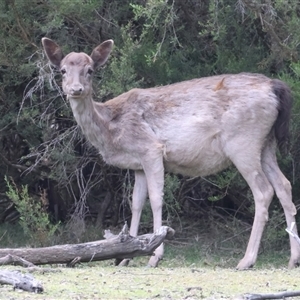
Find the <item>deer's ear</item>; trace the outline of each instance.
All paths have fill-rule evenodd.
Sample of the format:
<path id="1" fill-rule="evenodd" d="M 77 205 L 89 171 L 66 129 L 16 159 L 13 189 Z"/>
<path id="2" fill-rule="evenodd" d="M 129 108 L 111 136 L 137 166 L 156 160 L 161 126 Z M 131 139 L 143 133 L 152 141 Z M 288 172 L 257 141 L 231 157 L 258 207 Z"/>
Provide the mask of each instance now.
<path id="1" fill-rule="evenodd" d="M 54 66 L 58 68 L 60 67 L 60 63 L 64 56 L 62 51 L 60 47 L 53 41 L 50 39 L 44 37 L 43 39 L 42 37 L 42 44 L 45 52 L 49 60 Z"/>
<path id="2" fill-rule="evenodd" d="M 112 50 L 114 42 L 112 41 L 114 40 L 108 40 L 102 43 L 94 49 L 91 55 L 91 57 L 93 60 L 95 64 L 95 68 L 99 67 L 105 64 Z"/>

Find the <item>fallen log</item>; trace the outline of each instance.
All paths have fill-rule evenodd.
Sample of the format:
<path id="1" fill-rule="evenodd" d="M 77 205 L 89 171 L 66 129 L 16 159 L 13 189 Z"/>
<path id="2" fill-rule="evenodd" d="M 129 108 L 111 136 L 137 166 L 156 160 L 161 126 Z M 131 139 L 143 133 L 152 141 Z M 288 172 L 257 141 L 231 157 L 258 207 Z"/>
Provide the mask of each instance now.
<path id="1" fill-rule="evenodd" d="M 175 232 L 171 227 L 163 226 L 153 234 L 147 234 L 136 237 L 129 236 L 127 224 L 126 224 L 118 235 L 113 235 L 107 232 L 106 235 L 107 239 L 98 241 L 78 244 L 72 244 L 58 245 L 50 247 L 34 248 L 8 248 L 0 249 L 0 264 L 11 260 L 11 258 L 16 256 L 25 260 L 35 265 L 68 263 L 71 266 L 78 262 L 83 262 L 98 261 L 110 259 L 121 259 L 142 256 L 152 255 L 155 249 L 163 242 L 165 238 L 169 238 L 173 236 Z"/>
<path id="2" fill-rule="evenodd" d="M 32 275 L 28 274 L 24 274 L 18 271 L 15 271 L 3 270 L 1 271 L 0 272 L 0 284 L 4 284 L 13 285 L 14 290 L 15 289 L 23 289 L 21 290 L 37 293 L 41 293 L 43 292 L 43 288 L 40 282 L 37 281 Z"/>

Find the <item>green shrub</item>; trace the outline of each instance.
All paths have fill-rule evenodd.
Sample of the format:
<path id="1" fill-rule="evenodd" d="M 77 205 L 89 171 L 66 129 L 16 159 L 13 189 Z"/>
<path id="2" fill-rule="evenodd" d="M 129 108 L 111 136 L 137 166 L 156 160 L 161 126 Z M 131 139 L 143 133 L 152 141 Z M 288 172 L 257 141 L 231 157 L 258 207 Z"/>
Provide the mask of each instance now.
<path id="1" fill-rule="evenodd" d="M 28 194 L 28 189 L 27 185 L 21 187 L 21 189 L 18 188 L 12 179 L 10 181 L 6 176 L 5 179 L 8 189 L 6 193 L 8 197 L 12 200 L 16 207 L 16 208 L 20 215 L 19 222 L 24 232 L 25 236 L 29 238 L 29 241 L 34 243 L 37 246 L 46 246 L 53 237 L 59 226 L 59 223 L 54 225 L 50 221 L 49 216 L 46 210 L 48 203 L 47 197 L 44 191 L 40 193 L 40 198 L 36 199 L 32 197 Z"/>

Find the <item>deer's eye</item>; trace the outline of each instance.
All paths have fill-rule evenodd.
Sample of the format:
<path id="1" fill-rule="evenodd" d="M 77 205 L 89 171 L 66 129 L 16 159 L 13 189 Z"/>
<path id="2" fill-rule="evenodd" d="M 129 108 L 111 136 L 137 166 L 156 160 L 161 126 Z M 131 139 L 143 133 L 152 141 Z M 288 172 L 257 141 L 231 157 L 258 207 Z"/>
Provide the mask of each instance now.
<path id="1" fill-rule="evenodd" d="M 92 69 L 88 69 L 87 73 L 90 75 L 94 74 L 93 73 L 93 70 Z"/>
<path id="2" fill-rule="evenodd" d="M 66 74 L 66 70 L 65 69 L 61 69 L 60 71 L 62 75 Z"/>

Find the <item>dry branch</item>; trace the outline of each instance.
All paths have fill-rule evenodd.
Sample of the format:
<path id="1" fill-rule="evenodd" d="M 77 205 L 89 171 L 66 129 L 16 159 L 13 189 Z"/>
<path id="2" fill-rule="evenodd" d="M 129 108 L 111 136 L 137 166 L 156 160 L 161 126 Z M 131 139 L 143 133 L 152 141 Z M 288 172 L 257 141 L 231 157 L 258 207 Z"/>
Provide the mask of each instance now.
<path id="1" fill-rule="evenodd" d="M 0 258 L 0 265 L 12 265 L 10 264 L 16 265 L 20 265 L 24 267 L 34 267 L 34 264 L 18 256 L 13 255 L 9 254 L 5 256 Z"/>
<path id="2" fill-rule="evenodd" d="M 300 291 L 289 291 L 291 292 L 285 291 L 287 292 L 283 292 L 268 294 L 248 294 L 244 295 L 242 299 L 249 300 L 259 300 L 276 299 L 284 299 L 289 297 L 293 297 L 300 296 Z"/>
<path id="3" fill-rule="evenodd" d="M 13 263 L 17 261 L 11 258 L 17 257 L 16 256 L 35 265 L 52 264 L 65 263 L 73 265 L 79 261 L 82 262 L 98 261 L 110 259 L 117 259 L 130 258 L 138 256 L 143 256 L 152 255 L 154 251 L 165 239 L 174 235 L 175 231 L 169 227 L 163 226 L 156 232 L 153 234 L 147 234 L 136 237 L 133 237 L 129 235 L 127 226 L 125 225 L 119 235 L 111 235 L 105 240 L 91 242 L 78 244 L 72 244 L 58 245 L 50 247 L 34 248 L 11 248 L 0 249 L 0 264 L 10 260 Z"/>

